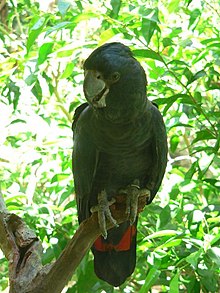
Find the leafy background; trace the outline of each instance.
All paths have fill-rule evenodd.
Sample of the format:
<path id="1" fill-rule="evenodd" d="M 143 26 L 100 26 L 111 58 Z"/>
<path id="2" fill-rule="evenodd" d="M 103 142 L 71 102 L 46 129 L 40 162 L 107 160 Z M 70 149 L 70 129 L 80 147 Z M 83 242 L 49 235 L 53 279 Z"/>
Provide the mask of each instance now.
<path id="1" fill-rule="evenodd" d="M 83 75 L 82 66 L 84 60 L 97 46 L 110 41 L 121 41 L 132 49 L 135 56 L 145 68 L 148 80 L 148 98 L 158 104 L 166 124 L 169 146 L 169 159 L 166 176 L 160 191 L 152 204 L 146 207 L 139 220 L 139 227 L 136 271 L 121 288 L 114 288 L 96 278 L 93 272 L 92 254 L 87 254 L 63 292 L 172 292 L 220 292 L 220 216 L 219 185 L 220 101 L 220 38 L 219 31 L 220 9 L 218 0 L 187 0 L 183 1 L 171 0 L 144 1 L 138 0 L 127 1 L 113 0 L 56 1 L 2 0 L 0 35 L 0 171 L 1 189 L 9 210 L 24 218 L 28 225 L 36 231 L 44 246 L 44 263 L 49 262 L 58 256 L 78 227 L 71 166 L 72 136 L 71 125 L 74 108 L 84 101 L 82 90 Z M 0 251 L 0 292 L 7 292 L 8 282 L 7 273 L 7 262 Z"/>

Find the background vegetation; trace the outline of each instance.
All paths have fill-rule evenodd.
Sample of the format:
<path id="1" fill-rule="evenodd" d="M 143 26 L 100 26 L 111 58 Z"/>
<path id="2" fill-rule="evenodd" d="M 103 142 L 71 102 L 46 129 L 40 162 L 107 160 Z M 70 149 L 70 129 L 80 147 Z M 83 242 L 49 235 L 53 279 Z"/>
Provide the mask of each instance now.
<path id="1" fill-rule="evenodd" d="M 1 189 L 9 209 L 26 220 L 29 226 L 36 231 L 44 246 L 44 264 L 58 256 L 78 227 L 71 166 L 72 135 L 71 122 L 75 107 L 85 100 L 82 91 L 83 74 L 82 67 L 83 61 L 95 47 L 104 43 L 116 40 L 130 46 L 135 56 L 145 68 L 148 80 L 148 98 L 159 105 L 166 124 L 169 143 L 169 162 L 162 188 L 152 204 L 146 208 L 140 217 L 139 224 L 137 266 L 133 276 L 120 288 L 113 288 L 95 277 L 93 270 L 92 254 L 87 254 L 64 292 L 149 292 L 220 292 L 220 216 L 219 185 L 220 103 L 220 39 L 219 30 L 220 8 L 217 0 L 187 0 L 183 1 L 171 0 L 143 1 L 139 0 L 125 1 L 118 0 L 104 1 L 87 0 L 81 1 L 70 1 L 62 0 L 55 2 L 45 1 L 11 0 L 1 1 L 0 52 L 0 171 Z M 0 291 L 8 290 L 7 261 L 0 252 Z"/>

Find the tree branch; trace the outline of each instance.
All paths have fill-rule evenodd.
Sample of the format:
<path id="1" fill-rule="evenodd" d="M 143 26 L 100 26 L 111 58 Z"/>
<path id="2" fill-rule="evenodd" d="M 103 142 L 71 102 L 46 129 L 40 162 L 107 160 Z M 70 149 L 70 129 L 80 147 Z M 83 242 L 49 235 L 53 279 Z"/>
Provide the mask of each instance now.
<path id="1" fill-rule="evenodd" d="M 2 195 L 0 193 L 0 247 L 7 258 L 9 262 L 10 293 L 60 293 L 71 277 L 84 256 L 91 247 L 95 240 L 101 233 L 98 223 L 97 213 L 92 214 L 88 219 L 81 223 L 75 234 L 57 260 L 51 264 L 42 266 L 41 262 L 42 254 L 42 246 L 40 242 L 33 231 L 29 229 L 25 223 L 17 216 L 8 212 L 5 206 Z M 111 213 L 119 224 L 127 220 L 127 216 L 125 212 L 125 202 L 124 197 L 119 196 L 115 204 L 111 206 Z M 144 194 L 139 200 L 139 212 L 142 211 L 146 203 L 146 197 Z M 107 221 L 107 229 L 113 228 L 113 224 Z"/>

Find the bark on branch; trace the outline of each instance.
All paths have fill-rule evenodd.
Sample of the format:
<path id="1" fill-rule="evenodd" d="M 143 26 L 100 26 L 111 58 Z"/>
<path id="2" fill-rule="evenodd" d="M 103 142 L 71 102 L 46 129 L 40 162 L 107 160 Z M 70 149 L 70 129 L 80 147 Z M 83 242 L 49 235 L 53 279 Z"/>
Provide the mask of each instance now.
<path id="1" fill-rule="evenodd" d="M 61 254 L 59 258 L 54 262 L 48 265 L 42 266 L 41 260 L 43 251 L 41 243 L 38 239 L 33 231 L 29 229 L 22 219 L 15 215 L 8 212 L 1 193 L 0 194 L 0 247 L 8 260 L 9 266 L 10 293 L 60 293 L 71 277 L 79 264 L 96 239 L 101 234 L 98 223 L 97 213 L 92 214 L 90 218 L 81 223 L 75 234 Z M 125 200 L 119 196 L 116 203 L 111 206 L 111 211 L 114 218 L 115 218 L 119 224 L 127 220 L 127 216 L 125 213 Z M 139 212 L 143 209 L 146 203 L 146 197 L 144 196 L 139 198 Z M 112 228 L 112 224 L 107 222 L 107 229 Z"/>

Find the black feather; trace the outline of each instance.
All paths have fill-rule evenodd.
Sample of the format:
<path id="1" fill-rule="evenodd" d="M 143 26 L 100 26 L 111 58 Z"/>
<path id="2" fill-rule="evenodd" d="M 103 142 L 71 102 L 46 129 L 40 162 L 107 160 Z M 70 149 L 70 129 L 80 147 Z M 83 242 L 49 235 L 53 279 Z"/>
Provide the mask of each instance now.
<path id="1" fill-rule="evenodd" d="M 84 69 L 97 70 L 107 79 L 114 72 L 120 72 L 120 79 L 110 87 L 109 92 L 106 97 L 106 108 L 96 109 L 87 104 L 81 106 L 76 111 L 74 124 L 74 137 L 73 168 L 79 220 L 80 222 L 90 216 L 90 208 L 97 203 L 97 196 L 102 190 L 106 190 L 109 199 L 118 194 L 119 189 L 124 188 L 136 179 L 140 180 L 140 187 L 150 189 L 151 195 L 148 204 L 152 201 L 160 186 L 165 170 L 167 162 L 167 144 L 165 127 L 160 113 L 156 106 L 149 102 L 146 96 L 146 75 L 140 63 L 134 58 L 130 49 L 120 43 L 110 43 L 100 47 L 91 54 L 85 62 Z M 136 235 L 131 240 L 131 248 L 127 251 L 113 251 L 101 252 L 96 250 L 95 245 L 92 250 L 95 256 L 95 270 L 98 276 L 115 286 L 120 285 L 134 270 L 136 259 Z M 129 224 L 127 221 L 119 227 L 112 229 L 108 235 L 107 242 L 112 243 L 119 243 Z"/>

